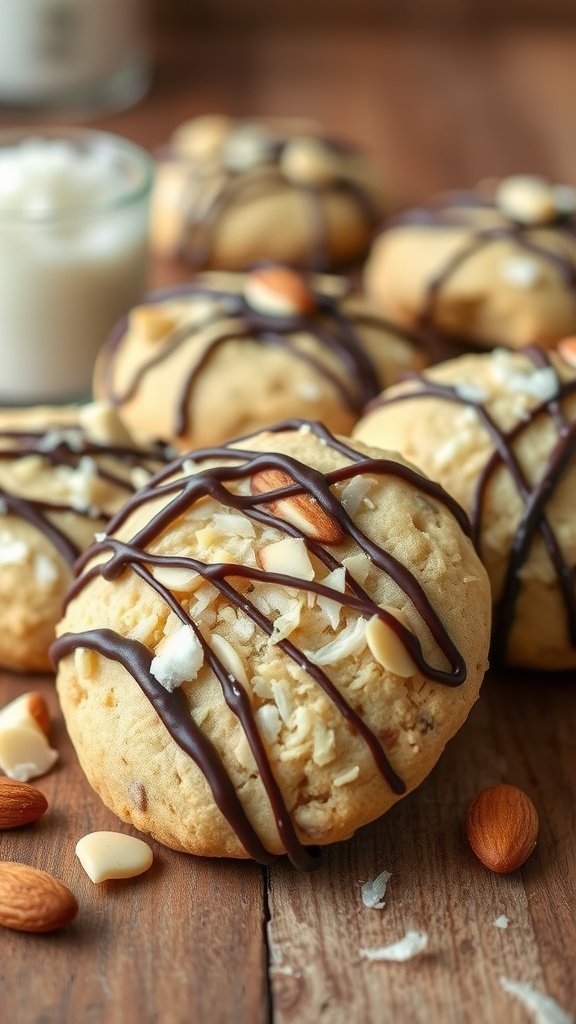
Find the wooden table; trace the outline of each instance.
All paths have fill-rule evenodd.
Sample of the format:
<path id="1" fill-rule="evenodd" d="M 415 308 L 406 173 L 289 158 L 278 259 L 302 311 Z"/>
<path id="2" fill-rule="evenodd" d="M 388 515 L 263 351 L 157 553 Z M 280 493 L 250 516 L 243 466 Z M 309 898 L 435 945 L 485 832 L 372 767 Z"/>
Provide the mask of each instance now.
<path id="1" fill-rule="evenodd" d="M 329 851 L 320 870 L 306 877 L 282 861 L 265 870 L 251 863 L 203 861 L 154 846 L 155 864 L 148 874 L 132 881 L 92 886 L 74 856 L 75 842 L 88 831 L 104 828 L 131 832 L 103 807 L 84 781 L 64 731 L 51 678 L 0 677 L 0 702 L 33 688 L 43 690 L 52 706 L 60 764 L 37 784 L 48 796 L 50 811 L 37 825 L 0 835 L 0 857 L 30 863 L 57 874 L 75 891 L 82 909 L 74 925 L 50 937 L 0 933 L 0 1020 L 17 1024 L 297 1024 L 368 1022 L 403 1024 L 521 1024 L 536 1019 L 524 1004 L 501 988 L 502 975 L 548 993 L 573 1014 L 576 1007 L 576 691 L 573 679 L 519 675 L 505 679 L 489 678 L 468 721 L 424 785 L 379 822 L 362 830 L 353 840 Z M 160 144 L 183 117 L 217 109 L 239 114 L 309 114 L 373 149 L 397 203 L 422 197 L 435 188 L 472 184 L 477 177 L 521 170 L 544 171 L 559 180 L 576 180 L 575 79 L 576 32 L 501 32 L 493 36 L 422 37 L 406 34 L 337 33 L 276 35 L 270 30 L 258 36 L 160 40 L 157 81 L 149 97 L 133 110 L 94 122 L 151 147 Z M 527 789 L 540 811 L 541 829 L 537 850 L 523 869 L 508 877 L 491 875 L 472 856 L 462 831 L 466 806 L 478 789 L 503 780 Z M 360 957 L 359 950 L 390 944 L 412 928 L 429 933 L 429 951 L 408 963 L 370 963 Z M 392 873 L 383 910 L 365 908 L 360 885 L 386 869 Z M 183 276 L 180 268 L 155 266 L 154 285 Z M 502 914 L 510 920 L 506 930 L 493 925 Z"/>

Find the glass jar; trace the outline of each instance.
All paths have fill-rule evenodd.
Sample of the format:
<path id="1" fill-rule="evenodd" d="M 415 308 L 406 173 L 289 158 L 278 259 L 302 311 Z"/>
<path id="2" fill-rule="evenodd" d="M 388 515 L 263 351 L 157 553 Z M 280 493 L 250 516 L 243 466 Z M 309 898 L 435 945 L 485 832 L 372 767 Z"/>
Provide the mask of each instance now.
<path id="1" fill-rule="evenodd" d="M 77 128 L 41 128 L 36 131 L 17 129 L 0 132 L 0 402 L 5 404 L 78 399 L 89 395 L 95 358 L 114 323 L 141 300 L 146 288 L 149 201 L 154 167 L 147 153 L 131 142 L 107 133 Z"/>
<path id="2" fill-rule="evenodd" d="M 144 0 L 0 0 L 0 105 L 10 108 L 56 111 L 60 114 L 70 110 L 77 116 L 98 113 L 127 106 L 142 96 L 150 81 L 150 62 L 145 29 Z"/>

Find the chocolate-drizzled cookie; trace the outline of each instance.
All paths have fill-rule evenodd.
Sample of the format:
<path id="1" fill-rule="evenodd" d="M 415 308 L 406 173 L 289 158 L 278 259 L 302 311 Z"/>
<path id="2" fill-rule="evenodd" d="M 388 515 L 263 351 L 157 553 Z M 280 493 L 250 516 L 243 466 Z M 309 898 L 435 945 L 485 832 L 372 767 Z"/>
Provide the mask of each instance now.
<path id="1" fill-rule="evenodd" d="M 110 517 L 169 457 L 163 446 L 138 447 L 119 421 L 113 408 L 101 402 L 82 407 L 3 410 L 0 416 L 0 664 L 20 670 L 47 670 L 50 666 L 48 651 L 60 613 L 62 597 L 71 580 L 74 561 L 99 531 L 103 531 Z"/>
<path id="2" fill-rule="evenodd" d="M 425 208 L 413 210 L 398 218 L 376 239 L 367 265 L 365 278 L 368 294 L 388 316 L 407 327 L 417 327 L 464 350 L 503 346 L 518 348 L 530 341 L 548 349 L 576 329 L 576 189 L 565 186 L 554 186 L 539 178 L 519 176 L 482 184 L 475 193 L 449 193 Z"/>
<path id="3" fill-rule="evenodd" d="M 576 340 L 572 339 L 561 345 L 557 355 L 531 346 L 514 353 L 499 349 L 490 354 L 464 356 L 434 368 L 404 384 L 390 389 L 374 402 L 355 430 L 364 443 L 388 445 L 392 437 L 400 450 L 450 491 L 470 513 L 475 541 L 491 578 L 494 599 L 493 662 L 543 669 L 567 669 L 576 667 L 576 531 L 574 520 L 576 486 Z"/>
<path id="4" fill-rule="evenodd" d="M 57 684 L 67 725 L 90 783 L 117 814 L 172 847 L 206 855 L 250 856 L 265 864 L 284 851 L 298 867 L 312 867 L 318 859 L 314 848 L 346 837 L 387 809 L 426 775 L 475 700 L 485 668 L 489 626 L 489 586 L 468 534 L 469 523 L 458 505 L 439 487 L 393 455 L 333 437 L 322 425 L 293 423 L 219 448 L 206 448 L 182 457 L 130 500 L 111 522 L 107 533 L 82 557 L 52 655 L 58 664 Z"/>
<path id="5" fill-rule="evenodd" d="M 190 283 L 152 297 L 118 326 L 101 353 L 94 376 L 94 393 L 115 403 L 124 421 L 132 428 L 166 440 L 182 449 L 220 442 L 288 417 L 318 418 L 333 430 L 348 432 L 368 400 L 411 369 L 421 368 L 430 360 L 423 340 L 416 334 L 391 325 L 342 278 L 312 275 L 307 277 L 281 266 L 266 266 L 247 274 L 205 274 Z"/>
<path id="6" fill-rule="evenodd" d="M 235 121 L 221 116 L 196 118 L 180 126 L 159 158 L 152 206 L 151 241 L 157 253 L 185 261 L 192 269 L 242 270 L 262 260 L 277 260 L 305 270 L 328 271 L 356 261 L 364 255 L 383 213 L 382 187 L 366 156 L 354 147 L 324 137 L 318 126 L 296 121 Z"/>

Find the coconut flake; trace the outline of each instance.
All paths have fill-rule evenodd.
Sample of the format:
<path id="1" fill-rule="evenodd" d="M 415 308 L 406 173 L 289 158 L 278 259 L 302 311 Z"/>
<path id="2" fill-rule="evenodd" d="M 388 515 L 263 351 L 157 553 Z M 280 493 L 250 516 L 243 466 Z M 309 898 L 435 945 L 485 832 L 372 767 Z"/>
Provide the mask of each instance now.
<path id="1" fill-rule="evenodd" d="M 473 382 L 469 381 L 462 381 L 454 385 L 454 389 L 457 395 L 465 401 L 473 403 L 480 403 L 486 399 L 486 391 Z"/>
<path id="2" fill-rule="evenodd" d="M 191 626 L 182 625 L 159 645 L 158 652 L 152 660 L 150 668 L 151 675 L 168 691 L 172 692 L 184 682 L 195 679 L 203 662 L 203 652 L 200 642 Z"/>
<path id="3" fill-rule="evenodd" d="M 362 885 L 361 890 L 362 902 L 366 907 L 376 909 L 382 909 L 385 905 L 384 897 L 389 880 L 392 876 L 390 872 L 384 870 L 372 880 L 367 882 Z"/>
<path id="4" fill-rule="evenodd" d="M 366 619 L 361 617 L 354 622 L 348 624 L 336 638 L 315 651 L 304 651 L 305 655 L 313 664 L 322 665 L 330 665 L 342 658 L 356 654 L 362 649 L 366 647 L 365 631 L 367 623 Z"/>
<path id="5" fill-rule="evenodd" d="M 326 617 L 332 629 L 336 630 L 339 625 L 342 608 L 341 602 L 321 595 L 316 595 L 316 603 Z M 323 586 L 330 588 L 341 594 L 345 592 L 345 567 L 338 567 L 328 574 L 325 578 L 320 581 Z"/>
<path id="6" fill-rule="evenodd" d="M 500 915 L 492 922 L 493 926 L 499 929 L 505 929 L 508 927 L 509 921 L 508 917 L 505 915 Z"/>
<path id="7" fill-rule="evenodd" d="M 58 567 L 52 559 L 41 553 L 36 553 L 34 560 L 34 573 L 36 581 L 40 586 L 49 586 L 57 580 L 59 575 Z"/>
<path id="8" fill-rule="evenodd" d="M 428 944 L 428 937 L 426 933 L 419 931 L 408 931 L 403 938 L 390 945 L 374 949 L 360 949 L 359 953 L 362 958 L 372 961 L 388 961 L 401 962 L 406 961 L 424 952 Z"/>
<path id="9" fill-rule="evenodd" d="M 541 267 L 537 262 L 531 259 L 520 257 L 514 257 L 503 262 L 500 268 L 500 275 L 503 280 L 515 287 L 528 290 L 532 287 L 540 280 L 541 274 Z"/>
<path id="10" fill-rule="evenodd" d="M 24 541 L 14 538 L 8 533 L 3 533 L 0 537 L 0 565 L 9 565 L 20 564 L 26 561 L 28 553 L 28 547 Z"/>
<path id="11" fill-rule="evenodd" d="M 216 513 L 211 517 L 212 525 L 224 536 L 235 536 L 249 538 L 253 538 L 255 535 L 254 528 L 251 522 L 247 517 L 230 513 Z"/>
<path id="12" fill-rule="evenodd" d="M 374 478 L 360 474 L 354 477 L 343 487 L 341 494 L 341 503 L 346 511 L 351 517 L 355 516 L 368 493 L 372 488 L 375 482 Z"/>
<path id="13" fill-rule="evenodd" d="M 356 765 L 334 777 L 333 782 L 333 786 L 338 788 L 348 784 L 356 780 L 360 773 L 359 765 Z"/>
<path id="14" fill-rule="evenodd" d="M 263 737 L 271 743 L 274 743 L 277 739 L 281 729 L 281 720 L 277 709 L 274 705 L 266 704 L 260 707 L 255 713 L 255 719 L 258 727 Z"/>
<path id="15" fill-rule="evenodd" d="M 534 1015 L 535 1024 L 574 1024 L 574 1017 L 568 1013 L 550 996 L 535 989 L 527 983 L 512 980 L 502 976 L 499 980 L 502 987 L 506 992 L 518 998 Z"/>

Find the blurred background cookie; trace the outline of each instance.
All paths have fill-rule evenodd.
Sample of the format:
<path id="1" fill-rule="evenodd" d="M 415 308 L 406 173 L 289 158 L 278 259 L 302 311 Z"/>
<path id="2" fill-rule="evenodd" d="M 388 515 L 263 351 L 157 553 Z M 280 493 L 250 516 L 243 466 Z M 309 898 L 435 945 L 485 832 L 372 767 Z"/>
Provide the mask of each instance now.
<path id="1" fill-rule="evenodd" d="M 366 268 L 365 281 L 368 294 L 388 316 L 407 327 L 421 327 L 450 340 L 465 350 L 503 345 L 514 348 L 533 342 L 547 348 L 576 331 L 576 189 L 566 186 L 555 186 L 538 177 L 514 176 L 495 182 L 486 182 L 473 193 L 447 193 L 425 208 L 413 210 L 398 218 L 376 239 Z"/>
<path id="2" fill-rule="evenodd" d="M 190 284 L 162 294 L 132 312 L 111 337 L 98 360 L 94 383 L 95 395 L 112 401 L 129 427 L 176 444 L 181 449 L 220 442 L 286 418 L 301 417 L 321 420 L 332 429 L 348 432 L 368 400 L 407 371 L 427 364 L 426 348 L 417 334 L 391 325 L 360 296 L 353 293 L 345 279 L 325 276 L 303 276 L 284 267 L 268 266 L 247 274 L 205 274 Z"/>
<path id="3" fill-rule="evenodd" d="M 142 483 L 167 460 L 162 450 L 139 447 L 120 423 L 113 408 L 101 402 L 81 407 L 41 407 L 0 411 L 0 664 L 17 670 L 49 670 L 48 651 L 60 613 L 63 595 L 71 580 L 74 561 L 99 531 L 104 531 L 109 518 Z"/>
<path id="4" fill-rule="evenodd" d="M 424 375 L 385 392 L 358 424 L 355 435 L 366 443 L 397 446 L 400 451 L 445 486 L 470 513 L 475 540 L 492 582 L 494 604 L 493 647 L 494 661 L 540 669 L 566 669 L 576 667 L 576 591 L 574 573 L 576 558 L 576 338 L 562 344 L 558 355 L 531 347 L 517 353 L 499 349 L 490 354 L 468 355 L 430 369 Z"/>
<path id="5" fill-rule="evenodd" d="M 244 269 L 267 258 L 311 270 L 326 270 L 355 262 L 364 255 L 384 211 L 381 184 L 367 157 L 352 146 L 323 137 L 321 128 L 304 121 L 238 121 L 218 115 L 196 118 L 180 126 L 159 161 L 152 203 L 151 240 L 156 254 L 179 258 L 195 269 Z"/>
<path id="6" fill-rule="evenodd" d="M 84 573 L 75 582 L 52 654 L 59 663 L 57 685 L 68 728 L 88 779 L 107 805 L 121 817 L 170 846 L 201 855 L 250 856 L 265 863 L 284 851 L 300 868 L 314 865 L 314 851 L 305 847 L 342 840 L 379 815 L 422 780 L 469 711 L 484 675 L 489 635 L 490 585 L 466 531 L 466 515 L 446 493 L 394 455 L 336 438 L 319 425 L 308 424 L 294 430 L 259 434 L 234 445 L 186 455 L 127 503 L 104 537 L 83 556 Z"/>

